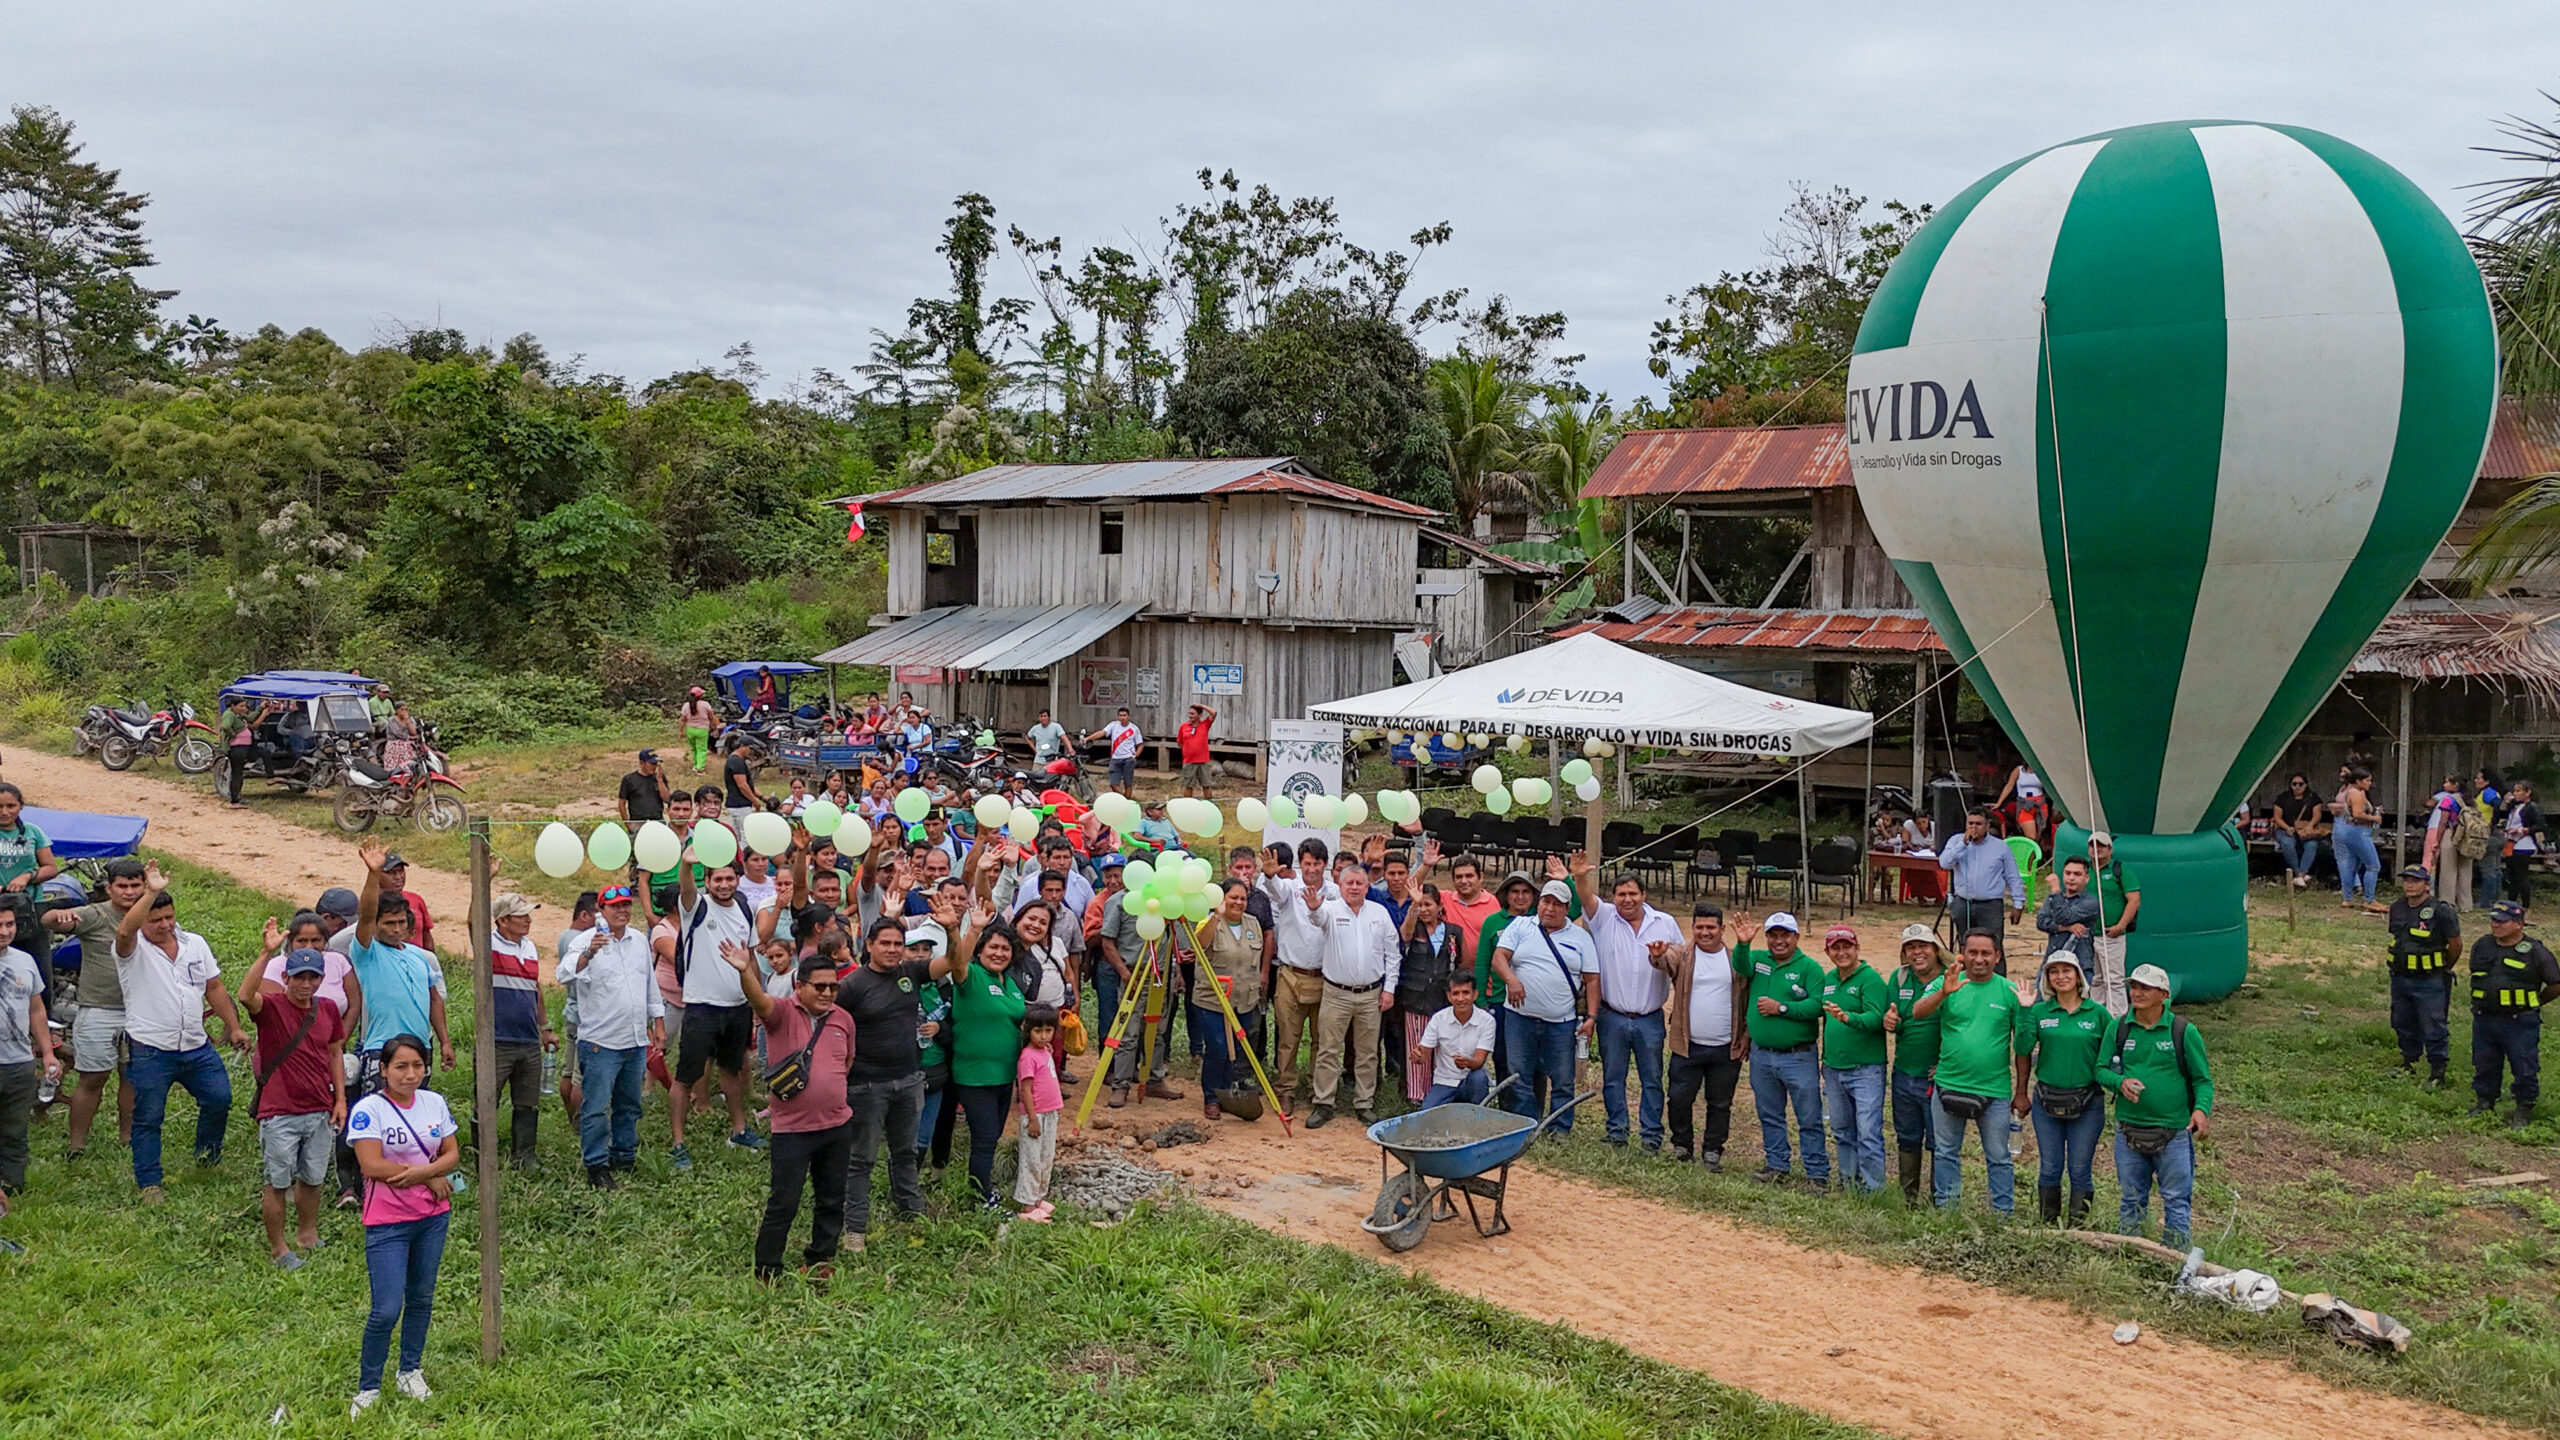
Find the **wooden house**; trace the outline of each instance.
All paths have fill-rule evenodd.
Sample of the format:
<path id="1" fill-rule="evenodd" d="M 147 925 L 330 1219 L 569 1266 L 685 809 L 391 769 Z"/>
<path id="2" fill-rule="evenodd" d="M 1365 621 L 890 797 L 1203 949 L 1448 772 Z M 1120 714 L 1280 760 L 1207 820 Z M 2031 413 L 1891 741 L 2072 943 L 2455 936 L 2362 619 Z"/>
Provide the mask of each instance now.
<path id="1" fill-rule="evenodd" d="M 869 633 L 815 657 L 820 663 L 879 665 L 937 713 L 988 716 L 1001 732 L 1018 735 L 1044 707 L 1072 731 L 1094 730 L 1124 705 L 1152 743 L 1165 747 L 1195 699 L 1220 711 L 1215 737 L 1234 754 L 1261 744 L 1268 720 L 1301 718 L 1310 704 L 1392 685 L 1396 636 L 1415 630 L 1419 530 L 1437 512 L 1323 479 L 1289 458 L 999 465 L 951 480 L 859 498 L 889 547 L 887 609 Z"/>
<path id="2" fill-rule="evenodd" d="M 1841 704 L 1855 667 L 1911 667 L 1913 684 L 1926 685 L 1954 659 L 1901 584 L 1866 522 L 1850 473 L 1842 428 L 1837 424 L 1632 432 L 1597 466 L 1582 495 L 1624 500 L 1630 518 L 1672 508 L 1685 535 L 1706 514 L 1777 516 L 1805 521 L 1807 536 L 1775 586 L 1756 598 L 1717 594 L 1686 543 L 1676 556 L 1625 546 L 1626 602 L 1554 632 L 1560 636 L 1588 631 L 1767 688 Z M 2483 599 L 2450 580 L 2462 549 L 2500 505 L 2536 476 L 2560 472 L 2560 404 L 2502 399 L 2486 455 L 2468 501 L 2423 573 L 2270 772 L 2330 777 L 2350 752 L 2376 759 L 2377 795 L 2393 806 L 2405 756 L 2413 799 L 2422 800 L 2446 773 L 2513 766 L 2560 742 L 2560 600 L 2559 573 L 2529 575 Z M 1977 757 L 1947 743 L 1956 698 L 1942 686 L 1943 700 L 1878 729 L 1876 775 L 1922 781 L 1925 772 L 1951 768 L 1970 775 Z M 1858 786 L 1853 763 L 1845 758 L 1818 773 L 1825 784 Z"/>

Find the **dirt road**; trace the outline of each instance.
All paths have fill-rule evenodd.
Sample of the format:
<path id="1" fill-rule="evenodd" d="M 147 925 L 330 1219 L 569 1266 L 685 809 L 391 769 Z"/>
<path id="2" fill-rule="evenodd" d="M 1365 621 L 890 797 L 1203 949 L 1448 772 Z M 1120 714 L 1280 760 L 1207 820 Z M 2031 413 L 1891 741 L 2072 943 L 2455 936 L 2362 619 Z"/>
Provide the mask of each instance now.
<path id="1" fill-rule="evenodd" d="M 214 794 L 140 771 L 108 772 L 93 759 L 75 759 L 22 746 L 10 746 L 0 760 L 0 778 L 19 784 L 30 804 L 53 808 L 139 815 L 149 819 L 146 845 L 222 872 L 242 884 L 308 906 L 330 885 L 359 886 L 364 871 L 353 841 L 276 819 L 253 807 L 231 810 Z M 408 887 L 423 898 L 436 922 L 437 948 L 459 954 L 468 932 L 469 886 L 463 875 L 410 865 Z"/>
<path id="2" fill-rule="evenodd" d="M 1209 1145 L 1171 1148 L 1153 1158 L 1164 1168 L 1195 1167 L 1194 1190 L 1249 1174 L 1252 1185 L 1203 1202 L 1279 1233 L 1397 1265 L 1536 1319 L 1555 1321 L 1778 1401 L 1922 1440 L 2052 1436 L 2078 1440 L 2240 1440 L 2402 1440 L 2410 1435 L 2505 1436 L 2516 1432 L 2441 1408 L 2331 1385 L 2286 1366 L 2146 1334 L 2130 1348 L 2113 1343 L 2110 1323 L 1944 1276 L 1808 1248 L 1718 1218 L 1520 1167 L 1510 1181 L 1511 1234 L 1485 1241 L 1461 1222 L 1441 1223 L 1416 1251 L 1393 1257 L 1359 1227 L 1379 1188 L 1379 1153 L 1349 1116 L 1322 1130 L 1284 1139 L 1277 1122 L 1219 1121 Z M 1096 1111 L 1098 1137 L 1200 1117 L 1196 1102 L 1183 1100 Z M 1951 1357 L 1957 1357 L 1962 1383 L 1949 1384 Z M 1965 1344 L 1949 1350 L 1950 1323 Z"/>

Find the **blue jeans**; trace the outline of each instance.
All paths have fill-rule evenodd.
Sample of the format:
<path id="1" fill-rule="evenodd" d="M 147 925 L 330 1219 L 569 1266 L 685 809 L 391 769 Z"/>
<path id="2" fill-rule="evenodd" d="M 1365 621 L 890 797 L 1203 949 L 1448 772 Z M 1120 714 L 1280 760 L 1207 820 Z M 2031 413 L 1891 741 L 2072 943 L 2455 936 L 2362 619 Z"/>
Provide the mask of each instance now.
<path id="1" fill-rule="evenodd" d="M 2372 901 L 2382 865 L 2374 844 L 2371 827 L 2340 821 L 2333 826 L 2332 839 L 2342 884 L 2342 893 L 2345 897 Z"/>
<path id="2" fill-rule="evenodd" d="M 1487 1069 L 1480 1068 L 1466 1073 L 1460 1083 L 1454 1086 L 1435 1084 L 1430 1086 L 1417 1109 L 1427 1109 L 1451 1102 L 1481 1104 L 1490 1088 Z"/>
<path id="3" fill-rule="evenodd" d="M 2310 873 L 2319 855 L 2320 842 L 2317 837 L 2305 838 L 2294 835 L 2291 831 L 2279 829 L 2276 834 L 2277 846 L 2285 868 L 2291 874 L 2306 875 Z"/>
<path id="4" fill-rule="evenodd" d="M 1787 1109 L 1792 1103 L 1808 1180 L 1828 1181 L 1830 1161 L 1825 1138 L 1818 1055 L 1812 1046 L 1783 1054 L 1756 1046 L 1750 1052 L 1750 1085 L 1764 1146 L 1764 1167 L 1784 1174 L 1792 1169 L 1787 1129 Z"/>
<path id="5" fill-rule="evenodd" d="M 1990 1199 L 1994 1210 L 2005 1216 L 2014 1210 L 2014 1168 L 2009 1145 L 2010 1100 L 2004 1096 L 1992 1099 L 1978 1121 L 1964 1121 L 1948 1113 L 1942 1103 L 1933 1101 L 1933 1143 L 1932 1188 L 1934 1204 L 1942 1208 L 1955 1206 L 1961 1195 L 1961 1151 L 1968 1124 L 1978 1128 L 1987 1165 Z"/>
<path id="6" fill-rule="evenodd" d="M 2475 887 L 2478 907 L 2485 909 L 2502 899 L 2504 886 L 2503 859 L 2493 854 L 2475 862 Z"/>
<path id="7" fill-rule="evenodd" d="M 1630 1127 L 1625 1089 L 1630 1055 L 1638 1070 L 1640 1136 L 1646 1149 L 1660 1148 L 1664 1132 L 1664 1079 L 1665 1015 L 1659 1011 L 1638 1016 L 1622 1014 L 1603 1003 L 1595 1026 L 1602 1072 L 1607 1138 L 1614 1143 L 1624 1143 Z"/>
<path id="8" fill-rule="evenodd" d="M 1203 1041 L 1200 1063 L 1204 1102 L 1210 1102 L 1225 1089 L 1256 1086 L 1252 1060 L 1248 1058 L 1249 1039 L 1233 1039 L 1235 1053 L 1232 1062 L 1228 1056 L 1228 1044 L 1232 1037 L 1225 1035 L 1225 1014 L 1223 1008 L 1194 1005 L 1190 1005 L 1189 1032 Z M 1239 1012 L 1237 1017 L 1248 1038 L 1257 1033 L 1259 1010 Z"/>
<path id="9" fill-rule="evenodd" d="M 1886 1065 L 1880 1063 L 1851 1067 L 1824 1067 L 1823 1074 L 1831 1139 L 1839 1153 L 1843 1175 L 1860 1191 L 1873 1192 L 1884 1187 L 1886 1171 L 1883 1137 Z"/>
<path id="10" fill-rule="evenodd" d="M 2156 1179 L 2161 1196 L 2164 1239 L 2173 1245 L 2183 1245 L 2190 1233 L 2194 1162 L 2191 1132 L 2182 1130 L 2174 1134 L 2165 1150 L 2157 1156 L 2143 1156 L 2125 1141 L 2120 1125 L 2113 1149 L 2120 1191 L 2119 1233 L 2140 1235 L 2147 1213 L 2150 1192 Z"/>
<path id="11" fill-rule="evenodd" d="M 137 1187 L 157 1186 L 162 1182 L 162 1133 L 171 1087 L 183 1087 L 198 1105 L 193 1151 L 199 1163 L 211 1164 L 219 1160 L 232 1099 L 231 1079 L 217 1049 L 209 1042 L 187 1051 L 165 1050 L 132 1041 L 127 1079 L 136 1094 L 130 1149 Z"/>
<path id="12" fill-rule="evenodd" d="M 1573 1097 L 1576 1078 L 1574 1043 L 1577 1024 L 1574 1020 L 1545 1021 L 1534 1019 L 1506 1007 L 1501 1020 L 1509 1035 L 1509 1054 L 1519 1078 L 1508 1095 L 1508 1109 L 1538 1119 Z M 1574 1116 L 1568 1107 L 1548 1127 L 1558 1134 L 1570 1134 Z"/>
<path id="13" fill-rule="evenodd" d="M 1931 1097 L 1933 1082 L 1931 1075 L 1910 1073 L 1897 1069 L 1890 1072 L 1889 1083 L 1890 1106 L 1897 1146 L 1904 1150 L 1925 1148 L 1933 1143 L 1933 1126 Z"/>
<path id="14" fill-rule="evenodd" d="M 2094 1192 L 2092 1173 L 2095 1147 L 2104 1128 L 2105 1108 L 2103 1098 L 2095 1098 L 2077 1118 L 2067 1121 L 2050 1118 L 2041 1105 L 2031 1105 L 2030 1116 L 2036 1133 L 2039 1156 L 2039 1188 L 2052 1188 L 2062 1184 L 2067 1170 L 2070 1191 L 2080 1195 Z"/>
<path id="15" fill-rule="evenodd" d="M 929 1085 L 922 1099 L 917 1130 L 917 1147 L 920 1153 L 928 1148 L 945 1102 L 948 1086 L 947 1082 L 938 1089 Z"/>
<path id="16" fill-rule="evenodd" d="M 643 1085 L 646 1072 L 647 1048 L 608 1049 L 582 1041 L 577 1045 L 584 1095 L 577 1123 L 583 1162 L 589 1169 L 610 1164 L 628 1166 L 636 1160 Z"/>
<path id="17" fill-rule="evenodd" d="M 359 1391 L 380 1389 L 393 1326 L 400 1328 L 399 1372 L 419 1369 L 431 1316 L 436 1276 L 445 1250 L 450 1210 L 422 1219 L 365 1226 L 365 1253 L 372 1301 L 362 1332 Z"/>

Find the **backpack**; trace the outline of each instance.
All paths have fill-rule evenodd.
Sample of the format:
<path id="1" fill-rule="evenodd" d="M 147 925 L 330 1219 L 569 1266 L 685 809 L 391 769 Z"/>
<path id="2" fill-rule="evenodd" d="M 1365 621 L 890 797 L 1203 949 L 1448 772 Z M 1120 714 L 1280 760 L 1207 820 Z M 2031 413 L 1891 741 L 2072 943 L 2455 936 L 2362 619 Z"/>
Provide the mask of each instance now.
<path id="1" fill-rule="evenodd" d="M 2457 805 L 2454 841 L 2458 853 L 2465 858 L 2478 859 L 2487 855 L 2491 838 L 2491 827 L 2480 805 L 2475 802 L 2464 802 Z"/>
<path id="2" fill-rule="evenodd" d="M 711 902 L 707 895 L 699 895 L 689 920 L 678 927 L 676 951 L 673 962 L 678 985 L 683 983 L 689 970 L 691 942 L 700 925 L 707 919 Z M 749 931 L 751 942 L 754 934 L 753 919 L 750 915 Z M 745 909 L 739 901 L 732 901 L 732 908 Z"/>
<path id="3" fill-rule="evenodd" d="M 2196 1078 L 2185 1050 L 2184 1042 L 2190 1027 L 2184 1018 L 2173 1011 L 2170 1015 L 2170 1038 L 2180 1074 L 2190 1093 L 2191 1102 L 2196 1089 Z M 2136 1043 L 2136 1032 L 2129 1015 L 2113 1020 L 2119 1038 L 2116 1045 L 2120 1067 L 2125 1056 L 2131 1053 Z"/>

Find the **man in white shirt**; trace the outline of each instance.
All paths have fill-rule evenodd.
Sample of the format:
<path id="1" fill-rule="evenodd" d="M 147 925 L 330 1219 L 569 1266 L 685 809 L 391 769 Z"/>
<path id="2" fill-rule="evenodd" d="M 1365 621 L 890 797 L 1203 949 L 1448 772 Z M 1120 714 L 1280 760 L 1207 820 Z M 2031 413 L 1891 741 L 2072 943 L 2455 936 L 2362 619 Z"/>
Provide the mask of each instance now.
<path id="1" fill-rule="evenodd" d="M 1273 917 L 1273 1017 L 1277 1091 L 1285 1105 L 1296 1102 L 1300 1038 L 1319 1011 L 1323 994 L 1322 971 L 1327 941 L 1327 932 L 1303 897 L 1312 889 L 1320 901 L 1339 899 L 1340 891 L 1328 875 L 1329 850 L 1323 841 L 1311 838 L 1299 844 L 1296 876 L 1276 875 L 1264 882 Z"/>
<path id="2" fill-rule="evenodd" d="M 232 1097 L 230 1077 L 204 1026 L 204 1011 L 208 1004 L 224 1019 L 226 1044 L 245 1050 L 248 1040 L 208 944 L 199 936 L 181 929 L 165 877 L 154 863 L 145 867 L 145 895 L 123 914 L 114 944 L 119 978 L 124 990 L 129 1061 L 127 1077 L 137 1093 L 130 1155 L 144 1204 L 162 1204 L 161 1135 L 172 1085 L 183 1087 L 199 1105 L 193 1152 L 198 1166 L 218 1165 Z"/>
<path id="3" fill-rule="evenodd" d="M 1535 914 L 1514 919 L 1504 931 L 1492 958 L 1492 968 L 1504 981 L 1508 999 L 1504 1022 L 1512 1031 L 1505 1046 L 1518 1081 L 1507 1103 L 1517 1113 L 1537 1117 L 1559 1110 L 1549 1127 L 1559 1134 L 1569 1134 L 1574 1116 L 1566 1103 L 1575 1093 L 1578 1071 L 1574 1039 L 1595 1029 L 1599 988 L 1584 979 L 1597 969 L 1590 933 L 1567 917 L 1574 890 L 1562 880 L 1549 880 L 1540 891 Z M 1578 852 L 1571 860 L 1577 875 L 1588 872 L 1591 861 Z"/>
<path id="4" fill-rule="evenodd" d="M 580 1147 L 591 1187 L 616 1189 L 615 1171 L 635 1169 L 643 1082 L 650 1054 L 664 1047 L 663 1001 L 655 981 L 654 960 L 646 933 L 630 925 L 634 897 L 628 885 L 613 885 L 600 892 L 597 906 L 603 921 L 560 959 L 555 977 L 565 986 L 574 981 L 580 1009 L 577 1050 L 584 1097 L 579 1116 Z"/>
<path id="5" fill-rule="evenodd" d="M 1631 872 L 1619 876 L 1612 887 L 1612 905 L 1599 905 L 1593 871 L 1585 870 L 1576 876 L 1596 953 L 1601 1004 L 1596 1026 L 1608 1144 L 1623 1148 L 1628 1141 L 1627 1072 L 1631 1059 L 1638 1073 L 1640 1139 L 1645 1152 L 1658 1155 L 1663 1141 L 1663 1065 L 1665 1042 L 1664 1006 L 1669 996 L 1668 970 L 1684 938 L 1671 916 L 1647 904 L 1642 881 Z"/>
<path id="6" fill-rule="evenodd" d="M 1453 974 L 1447 986 L 1449 1006 L 1433 1015 L 1426 1024 L 1415 1050 L 1427 1056 L 1432 1066 L 1432 1082 L 1417 1109 L 1429 1109 L 1449 1102 L 1482 1103 L 1490 1089 L 1488 1070 L 1495 1038 L 1496 1018 L 1492 1012 L 1475 1006 L 1473 975 L 1462 972 Z"/>
<path id="7" fill-rule="evenodd" d="M 1324 900 L 1303 887 L 1292 906 L 1313 915 L 1326 932 L 1315 1040 L 1313 1109 L 1306 1122 L 1309 1129 L 1322 1127 L 1334 1116 L 1346 1038 L 1352 1047 L 1356 1114 L 1363 1125 L 1374 1123 L 1381 1013 L 1391 1006 L 1402 958 L 1402 942 L 1387 907 L 1370 900 L 1366 868 L 1355 861 L 1341 868 L 1336 897 Z"/>
<path id="8" fill-rule="evenodd" d="M 768 1143 L 747 1125 L 745 1066 L 753 1036 L 753 1017 L 737 969 L 720 959 L 723 943 L 751 950 L 756 942 L 755 918 L 737 892 L 740 873 L 734 862 L 708 870 L 704 894 L 697 894 L 693 881 L 693 860 L 689 850 L 679 866 L 679 906 L 676 916 L 676 961 L 683 1002 L 678 1054 L 670 1088 L 671 1168 L 681 1172 L 694 1167 L 685 1139 L 686 1121 L 695 1091 L 714 1068 L 729 1111 L 731 1147 L 755 1152 Z"/>
<path id="9" fill-rule="evenodd" d="M 1723 930 L 1724 916 L 1720 907 L 1702 899 L 1695 907 L 1688 941 L 1672 950 L 1666 971 L 1670 1006 L 1667 1028 L 1670 1133 L 1673 1156 L 1684 1162 L 1692 1158 L 1693 1108 L 1703 1091 L 1707 1109 L 1695 1153 L 1709 1169 L 1719 1169 L 1730 1126 L 1733 1096 L 1743 1071 L 1748 1044 L 1747 1031 L 1735 1023 L 1749 976 L 1736 968 Z"/>
<path id="10" fill-rule="evenodd" d="M 1084 737 L 1083 744 L 1102 739 L 1109 740 L 1109 783 L 1111 788 L 1126 796 L 1133 788 L 1136 759 L 1144 738 L 1132 721 L 1130 710 L 1124 707 L 1117 710 L 1114 721 Z"/>

